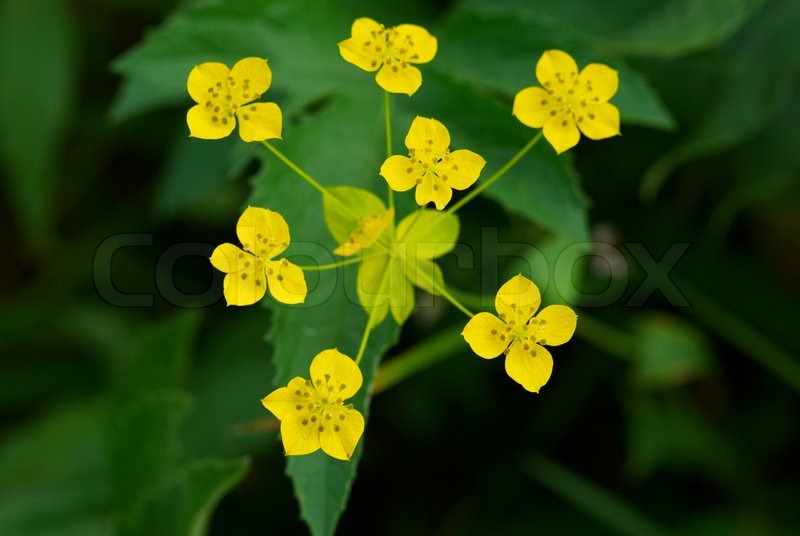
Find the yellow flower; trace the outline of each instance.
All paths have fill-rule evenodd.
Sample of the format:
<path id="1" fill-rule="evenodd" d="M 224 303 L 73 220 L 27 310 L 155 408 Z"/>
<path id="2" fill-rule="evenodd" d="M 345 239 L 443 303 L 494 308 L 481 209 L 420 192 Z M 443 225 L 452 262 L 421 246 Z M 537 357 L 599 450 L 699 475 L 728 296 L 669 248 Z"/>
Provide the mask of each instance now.
<path id="1" fill-rule="evenodd" d="M 266 60 L 261 58 L 249 57 L 238 61 L 231 70 L 224 64 L 212 62 L 199 64 L 193 68 L 188 77 L 187 88 L 190 96 L 197 104 L 187 112 L 187 121 L 192 137 L 207 139 L 218 139 L 228 136 L 235 127 L 238 118 L 240 137 L 247 142 L 281 138 L 282 120 L 281 110 L 275 103 L 255 102 L 271 86 L 272 74 Z"/>
<path id="2" fill-rule="evenodd" d="M 333 348 L 318 353 L 310 365 L 310 381 L 300 377 L 293 378 L 286 387 L 279 388 L 261 400 L 262 404 L 281 421 L 280 431 L 286 455 L 302 455 L 314 452 L 321 448 L 327 454 L 340 460 L 349 460 L 364 430 L 365 422 L 361 413 L 353 408 L 352 404 L 344 405 L 344 401 L 356 394 L 362 384 L 362 375 L 359 368 L 352 359 Z"/>
<path id="3" fill-rule="evenodd" d="M 237 235 L 245 250 L 227 242 L 215 248 L 210 259 L 213 266 L 226 274 L 224 281 L 224 294 L 228 305 L 249 305 L 258 301 L 264 296 L 266 289 L 265 280 L 273 297 L 278 301 L 287 304 L 295 304 L 304 302 L 307 292 L 307 288 L 303 272 L 300 268 L 286 259 L 272 260 L 286 250 L 290 242 L 289 228 L 283 217 L 278 213 L 258 207 L 248 207 L 239 219 L 237 225 Z"/>
<path id="4" fill-rule="evenodd" d="M 536 64 L 536 77 L 543 87 L 528 87 L 517 93 L 513 106 L 513 114 L 524 124 L 533 128 L 543 128 L 543 135 L 559 154 L 578 144 L 581 132 L 590 139 L 599 140 L 620 134 L 619 110 L 608 102 L 618 90 L 618 72 L 605 65 L 596 63 L 587 65 L 579 74 L 575 60 L 568 54 L 559 50 L 547 50 Z"/>
<path id="5" fill-rule="evenodd" d="M 421 71 L 410 64 L 420 64 L 430 62 L 437 52 L 437 40 L 422 27 L 411 24 L 402 24 L 388 29 L 370 18 L 359 18 L 353 24 L 351 30 L 352 37 L 339 43 L 338 47 L 342 58 L 360 68 L 369 72 L 379 71 L 375 78 L 379 86 L 392 93 L 403 93 L 411 95 L 421 86 L 422 80 Z"/>
<path id="6" fill-rule="evenodd" d="M 356 229 L 349 234 L 349 238 L 333 251 L 335 254 L 343 256 L 351 256 L 372 246 L 390 226 L 394 221 L 394 209 L 389 209 L 382 213 L 377 213 L 359 218 L 356 223 Z"/>
<path id="7" fill-rule="evenodd" d="M 552 371 L 553 363 L 551 355 L 543 345 L 554 346 L 563 344 L 571 338 L 576 328 L 577 316 L 571 308 L 561 305 L 550 305 L 534 316 L 541 302 L 539 290 L 533 282 L 521 275 L 517 275 L 502 286 L 496 296 L 495 307 L 500 317 L 483 312 L 476 315 L 468 322 L 462 334 L 474 352 L 481 357 L 487 359 L 495 358 L 502 353 L 506 354 L 505 367 L 509 376 L 529 391 L 536 392 L 548 381 Z"/>
<path id="8" fill-rule="evenodd" d="M 462 149 L 450 152 L 450 135 L 445 126 L 439 121 L 418 116 L 414 119 L 404 142 L 409 150 L 409 157 L 397 155 L 389 157 L 381 167 L 380 173 L 386 180 L 392 189 L 399 192 L 406 191 L 416 186 L 415 197 L 417 202 L 421 207 L 432 201 L 440 211 L 452 199 L 452 189 L 463 190 L 475 183 L 486 161 L 474 152 Z"/>

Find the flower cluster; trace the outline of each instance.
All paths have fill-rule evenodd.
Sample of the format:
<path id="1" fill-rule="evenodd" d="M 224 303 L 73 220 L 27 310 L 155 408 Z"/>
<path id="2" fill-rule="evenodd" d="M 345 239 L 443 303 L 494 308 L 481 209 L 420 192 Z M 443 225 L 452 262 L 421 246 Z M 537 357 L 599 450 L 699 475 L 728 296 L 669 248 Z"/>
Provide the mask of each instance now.
<path id="1" fill-rule="evenodd" d="M 387 157 L 377 172 L 388 184 L 388 205 L 372 192 L 348 186 L 323 187 L 266 140 L 282 138 L 282 113 L 277 104 L 259 101 L 273 80 L 267 60 L 253 57 L 240 60 L 231 69 L 220 63 L 203 63 L 190 70 L 187 91 L 196 104 L 186 114 L 191 136 L 214 140 L 230 135 L 238 124 L 241 139 L 260 142 L 321 193 L 326 225 L 338 245 L 332 252 L 344 259 L 329 268 L 359 262 L 357 296 L 366 314 L 364 337 L 355 360 L 334 348 L 322 350 L 311 360 L 308 379 L 297 376 L 262 399 L 262 405 L 280 420 L 281 436 L 286 455 L 305 455 L 321 449 L 335 459 L 350 460 L 365 428 L 364 415 L 346 401 L 357 395 L 364 381 L 359 366 L 369 333 L 389 316 L 401 326 L 415 308 L 415 286 L 446 299 L 470 317 L 461 335 L 477 355 L 488 360 L 504 354 L 507 374 L 528 391 L 538 392 L 550 377 L 554 361 L 546 347 L 566 343 L 576 330 L 577 316 L 568 306 L 550 305 L 536 314 L 542 299 L 534 282 L 519 274 L 500 287 L 495 298 L 496 315 L 486 312 L 472 313 L 449 292 L 436 259 L 453 250 L 459 237 L 460 223 L 454 212 L 499 178 L 543 135 L 559 154 L 577 144 L 581 133 L 594 140 L 619 134 L 619 112 L 609 101 L 618 88 L 617 72 L 602 64 L 590 64 L 579 72 L 575 61 L 565 51 L 545 50 L 534 70 L 541 86 L 522 89 L 515 97 L 512 114 L 525 125 L 542 130 L 518 156 L 448 209 L 454 190 L 465 191 L 477 183 L 487 161 L 468 148 L 451 149 L 451 136 L 445 124 L 434 118 L 416 116 L 404 139 L 408 154 L 391 154 L 389 93 L 413 94 L 421 88 L 422 72 L 415 66 L 433 61 L 439 42 L 423 28 L 409 23 L 388 28 L 370 18 L 360 18 L 352 24 L 351 37 L 338 43 L 341 58 L 368 72 L 376 72 L 375 81 L 385 92 Z M 291 243 L 289 226 L 281 214 L 266 208 L 247 206 L 235 228 L 241 247 L 224 242 L 212 252 L 210 262 L 225 275 L 223 292 L 228 305 L 253 305 L 267 294 L 286 306 L 304 302 L 308 292 L 303 267 L 292 263 L 286 255 Z M 398 218 L 392 193 L 412 190 L 419 209 Z"/>

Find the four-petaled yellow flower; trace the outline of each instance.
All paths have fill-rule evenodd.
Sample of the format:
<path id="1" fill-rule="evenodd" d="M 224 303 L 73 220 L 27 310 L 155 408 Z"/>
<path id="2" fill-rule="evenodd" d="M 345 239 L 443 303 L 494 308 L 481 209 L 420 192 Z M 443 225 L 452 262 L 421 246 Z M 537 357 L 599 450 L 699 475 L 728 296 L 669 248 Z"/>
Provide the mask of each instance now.
<path id="1" fill-rule="evenodd" d="M 338 44 L 341 56 L 347 61 L 368 72 L 378 71 L 375 79 L 379 86 L 392 93 L 403 93 L 411 95 L 421 86 L 422 80 L 421 71 L 410 64 L 420 64 L 430 62 L 437 52 L 437 40 L 424 28 L 411 24 L 402 24 L 389 29 L 369 18 L 359 18 L 352 25 L 350 38 Z"/>
<path id="2" fill-rule="evenodd" d="M 271 295 L 278 301 L 287 304 L 301 303 L 305 300 L 307 289 L 303 271 L 286 259 L 272 260 L 286 250 L 290 242 L 289 228 L 283 217 L 277 213 L 263 208 L 248 207 L 239 219 L 237 225 L 237 235 L 245 250 L 227 242 L 215 248 L 210 259 L 213 266 L 226 274 L 224 281 L 224 295 L 228 305 L 237 305 L 241 306 L 253 304 L 263 297 L 268 284 Z"/>
<path id="3" fill-rule="evenodd" d="M 384 212 L 373 214 L 359 218 L 356 223 L 356 229 L 350 233 L 348 239 L 340 245 L 334 251 L 335 254 L 343 256 L 351 256 L 361 251 L 369 248 L 380 239 L 384 232 L 394 221 L 394 209 L 389 209 Z"/>
<path id="4" fill-rule="evenodd" d="M 475 315 L 467 324 L 462 334 L 474 352 L 482 358 L 490 359 L 499 356 L 502 352 L 506 354 L 505 367 L 509 376 L 530 392 L 537 392 L 548 380 L 552 372 L 553 362 L 551 355 L 543 345 L 554 346 L 563 344 L 571 338 L 576 328 L 577 316 L 570 308 L 562 305 L 550 305 L 534 316 L 541 302 L 539 290 L 533 282 L 521 275 L 517 275 L 502 286 L 496 296 L 495 307 L 500 317 L 484 312 Z"/>
<path id="5" fill-rule="evenodd" d="M 211 62 L 203 63 L 194 67 L 188 77 L 187 88 L 191 97 L 197 104 L 187 112 L 187 121 L 192 137 L 207 139 L 218 139 L 228 136 L 235 127 L 238 118 L 240 136 L 245 142 L 260 141 L 281 137 L 282 123 L 281 109 L 275 103 L 263 102 L 254 102 L 271 86 L 272 74 L 266 60 L 261 58 L 250 57 L 238 61 L 232 69 L 221 63 Z"/>
<path id="6" fill-rule="evenodd" d="M 352 359 L 333 348 L 321 352 L 314 358 L 310 366 L 310 381 L 297 376 L 290 381 L 287 387 L 281 387 L 262 399 L 262 404 L 281 421 L 280 431 L 286 455 L 302 455 L 314 452 L 321 448 L 326 454 L 341 460 L 349 460 L 364 430 L 365 422 L 361 413 L 353 408 L 352 404 L 345 405 L 344 401 L 356 394 L 362 384 L 362 375 L 360 369 Z"/>
<path id="7" fill-rule="evenodd" d="M 608 102 L 618 90 L 618 72 L 603 64 L 591 63 L 579 72 L 575 60 L 568 54 L 559 50 L 547 50 L 540 58 L 535 69 L 536 77 L 543 87 L 528 87 L 517 93 L 513 106 L 513 114 L 524 124 L 533 128 L 543 128 L 543 135 L 559 154 L 578 144 L 581 132 L 590 139 L 599 140 L 620 134 L 619 110 Z"/>
<path id="8" fill-rule="evenodd" d="M 380 172 L 394 191 L 403 192 L 416 186 L 415 197 L 417 203 L 422 207 L 433 200 L 438 210 L 442 210 L 451 199 L 453 189 L 462 190 L 472 185 L 477 179 L 485 164 L 485 160 L 477 154 L 469 150 L 462 149 L 450 152 L 450 136 L 446 127 L 439 121 L 418 116 L 414 120 L 404 141 L 409 151 L 409 157 L 397 155 L 389 157 L 382 166 Z"/>

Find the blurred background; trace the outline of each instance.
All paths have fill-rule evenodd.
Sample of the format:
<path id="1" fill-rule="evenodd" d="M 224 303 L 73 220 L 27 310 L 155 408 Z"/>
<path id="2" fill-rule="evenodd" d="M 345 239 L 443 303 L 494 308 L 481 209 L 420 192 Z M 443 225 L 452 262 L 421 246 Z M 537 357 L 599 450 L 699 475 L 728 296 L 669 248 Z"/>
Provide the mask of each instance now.
<path id="1" fill-rule="evenodd" d="M 449 127 L 455 148 L 467 147 L 485 156 L 490 174 L 534 134 L 509 115 L 515 92 L 536 83 L 532 71 L 542 50 L 567 49 L 581 65 L 599 61 L 619 69 L 622 136 L 597 143 L 586 139 L 562 158 L 543 143 L 483 197 L 460 211 L 465 257 L 442 260 L 448 283 L 476 308 L 509 276 L 521 271 L 535 278 L 547 301 L 574 304 L 581 320 L 573 341 L 553 350 L 555 372 L 539 396 L 527 393 L 506 376 L 501 362 L 476 358 L 458 335 L 466 319 L 445 302 L 419 296 L 423 306 L 401 331 L 385 326 L 372 345 L 373 362 L 390 346 L 385 362 L 426 359 L 431 366 L 375 395 L 349 503 L 338 524 L 339 534 L 798 534 L 800 530 L 800 344 L 797 333 L 800 286 L 800 103 L 800 3 L 793 0 L 589 0 L 388 2 L 378 8 L 365 1 L 4 0 L 0 5 L 0 145 L 3 264 L 0 303 L 0 535 L 200 534 L 306 534 L 274 423 L 258 401 L 288 374 L 302 373 L 321 343 L 354 351 L 365 317 L 355 305 L 341 318 L 326 308 L 285 310 L 270 304 L 227 309 L 207 258 L 216 244 L 235 240 L 235 222 L 247 202 L 274 208 L 288 217 L 295 240 L 334 246 L 319 217 L 319 200 L 258 146 L 232 138 L 212 143 L 187 138 L 185 78 L 195 63 L 267 56 L 275 79 L 265 99 L 279 103 L 285 115 L 283 150 L 326 184 L 357 184 L 385 195 L 377 170 L 382 160 L 382 96 L 369 75 L 342 61 L 335 47 L 358 16 L 423 25 L 439 38 L 439 54 L 423 70 L 424 86 L 413 98 L 393 98 L 395 152 L 414 114 L 438 117 Z M 328 323 L 339 340 L 303 341 L 303 326 Z M 318 535 L 333 530 L 338 510 L 311 524 Z"/>

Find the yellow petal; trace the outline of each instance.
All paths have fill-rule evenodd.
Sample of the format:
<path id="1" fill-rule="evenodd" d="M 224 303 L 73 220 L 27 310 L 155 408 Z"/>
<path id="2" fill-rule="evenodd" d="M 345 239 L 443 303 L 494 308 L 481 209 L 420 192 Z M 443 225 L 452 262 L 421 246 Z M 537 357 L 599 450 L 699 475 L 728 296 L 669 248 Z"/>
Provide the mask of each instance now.
<path id="1" fill-rule="evenodd" d="M 584 89 L 591 87 L 590 91 L 587 90 L 582 96 L 590 103 L 600 103 L 605 102 L 615 95 L 618 89 L 618 72 L 603 64 L 593 63 L 588 65 L 580 72 L 579 79 L 580 87 Z"/>
<path id="2" fill-rule="evenodd" d="M 312 382 L 320 395 L 324 397 L 329 393 L 333 393 L 331 400 L 338 398 L 345 400 L 356 394 L 360 388 L 363 380 L 361 371 L 355 361 L 335 349 L 326 349 L 315 356 L 310 366 L 310 373 Z"/>
<path id="3" fill-rule="evenodd" d="M 307 406 L 309 399 L 304 393 L 311 394 L 305 380 L 300 377 L 295 377 L 289 382 L 287 387 L 278 388 L 261 400 L 263 406 L 268 410 L 274 414 L 277 419 L 282 420 L 290 413 L 299 412 L 305 414 L 310 413 Z"/>
<path id="4" fill-rule="evenodd" d="M 501 320 L 490 313 L 482 312 L 474 316 L 466 325 L 461 334 L 469 345 L 474 353 L 483 358 L 488 359 L 494 358 L 500 355 L 509 343 L 505 330 L 507 325 Z"/>
<path id="5" fill-rule="evenodd" d="M 286 455 L 304 455 L 314 452 L 320 448 L 319 420 L 312 422 L 310 416 L 299 414 L 288 414 L 281 422 L 281 437 Z"/>
<path id="6" fill-rule="evenodd" d="M 546 122 L 543 128 L 543 133 L 545 138 L 559 154 L 575 146 L 578 142 L 580 138 L 580 133 L 576 125 L 575 120 L 570 112 L 562 111 Z"/>
<path id="7" fill-rule="evenodd" d="M 343 41 L 338 44 L 340 55 L 348 62 L 366 71 L 375 71 L 382 65 L 382 55 L 375 50 L 376 40 L 385 41 L 383 34 L 383 26 L 369 18 L 358 18 L 351 27 L 351 38 Z M 385 43 L 378 42 L 379 46 L 385 46 Z"/>
<path id="8" fill-rule="evenodd" d="M 243 213 L 237 223 L 237 236 L 245 249 L 264 258 L 272 258 L 286 250 L 290 242 L 289 227 L 285 220 L 279 213 L 263 208 L 249 206 Z"/>
<path id="9" fill-rule="evenodd" d="M 529 391 L 538 393 L 540 389 L 550 378 L 553 366 L 553 361 L 549 352 L 541 346 L 533 344 L 529 350 L 525 350 L 522 342 L 516 340 L 512 345 L 505 361 L 506 372 L 510 377 Z"/>
<path id="10" fill-rule="evenodd" d="M 204 105 L 199 104 L 192 107 L 187 113 L 187 123 L 190 130 L 190 136 L 202 139 L 220 139 L 229 135 L 235 127 L 236 123 L 235 119 L 226 117 L 220 118 L 209 108 Z"/>
<path id="11" fill-rule="evenodd" d="M 435 56 L 437 51 L 438 45 L 437 39 L 433 36 L 424 28 L 420 26 L 411 24 L 402 24 L 395 27 L 394 29 L 401 38 L 403 43 L 408 46 L 408 51 L 404 56 L 409 62 L 418 64 L 430 62 Z"/>
<path id="12" fill-rule="evenodd" d="M 582 119 L 578 124 L 581 131 L 589 138 L 596 140 L 608 138 L 620 134 L 620 120 L 618 108 L 608 102 L 593 106 L 588 106 L 587 111 L 582 117 Z"/>
<path id="13" fill-rule="evenodd" d="M 536 76 L 539 82 L 546 88 L 558 91 L 568 83 L 571 84 L 578 75 L 578 70 L 577 65 L 572 57 L 565 52 L 558 50 L 548 50 L 543 53 L 536 66 Z"/>
<path id="14" fill-rule="evenodd" d="M 392 93 L 403 93 L 410 96 L 418 90 L 422 82 L 422 76 L 420 70 L 410 65 L 397 64 L 395 61 L 392 65 L 383 65 L 375 78 L 379 86 L 385 90 Z"/>
<path id="15" fill-rule="evenodd" d="M 512 320 L 519 321 L 519 319 L 526 321 L 533 317 L 541 302 L 541 296 L 538 288 L 531 280 L 519 274 L 501 286 L 497 293 L 495 301 L 495 307 L 501 317 L 508 321 Z"/>
<path id="16" fill-rule="evenodd" d="M 270 294 L 278 301 L 285 304 L 296 304 L 304 302 L 307 294 L 307 286 L 302 269 L 285 259 L 278 261 L 268 261 L 266 268 L 267 278 L 269 286 Z"/>
<path id="17" fill-rule="evenodd" d="M 404 156 L 394 155 L 385 160 L 380 170 L 380 175 L 385 179 L 392 190 L 399 192 L 407 191 L 416 185 L 416 180 L 420 174 L 416 173 L 412 159 Z"/>
<path id="18" fill-rule="evenodd" d="M 269 102 L 259 102 L 246 105 L 239 109 L 236 114 L 239 120 L 239 132 L 241 139 L 247 142 L 268 140 L 269 139 L 281 139 L 282 131 L 282 114 L 280 109 L 277 104 Z"/>
<path id="19" fill-rule="evenodd" d="M 402 256 L 395 256 L 391 259 L 388 285 L 389 289 L 389 304 L 391 313 L 397 324 L 402 326 L 413 311 L 415 303 L 415 294 L 413 286 L 407 275 L 414 265 L 412 260 Z"/>
<path id="20" fill-rule="evenodd" d="M 320 435 L 320 442 L 322 450 L 327 454 L 337 459 L 344 460 L 350 460 L 357 444 L 364 431 L 365 422 L 362 414 L 355 409 L 349 408 L 339 415 L 344 415 L 344 418 L 334 417 L 330 422 L 322 421 Z"/>
<path id="21" fill-rule="evenodd" d="M 421 156 L 426 155 L 438 155 L 447 151 L 450 145 L 450 134 L 446 127 L 440 122 L 434 119 L 417 116 L 412 123 L 405 139 L 405 144 L 408 149 L 417 152 Z"/>
<path id="22" fill-rule="evenodd" d="M 449 154 L 448 159 L 443 167 L 445 173 L 442 177 L 447 179 L 447 185 L 454 189 L 461 190 L 465 189 L 473 185 L 478 178 L 486 162 L 480 155 L 469 150 L 462 149 L 454 151 Z"/>
<path id="23" fill-rule="evenodd" d="M 550 118 L 550 112 L 553 107 L 553 103 L 550 97 L 546 91 L 539 87 L 527 87 L 516 94 L 514 101 L 512 114 L 521 122 L 525 125 L 532 128 L 541 128 Z"/>
<path id="24" fill-rule="evenodd" d="M 223 87 L 227 88 L 230 71 L 227 66 L 221 63 L 212 62 L 208 62 L 197 65 L 193 68 L 190 73 L 187 80 L 187 89 L 189 94 L 194 101 L 200 104 L 205 104 L 211 97 L 218 87 L 218 83 Z"/>
<path id="25" fill-rule="evenodd" d="M 425 177 L 415 190 L 415 199 L 418 205 L 425 206 L 430 202 L 434 202 L 437 210 L 443 210 L 452 197 L 452 189 L 447 185 L 439 181 L 435 183 L 431 177 Z"/>
<path id="26" fill-rule="evenodd" d="M 235 64 L 231 70 L 230 75 L 232 79 L 231 84 L 231 91 L 235 101 L 239 104 L 243 104 L 258 99 L 261 95 L 267 91 L 271 84 L 272 78 L 272 74 L 270 69 L 266 60 L 262 58 L 253 57 L 249 57 L 240 60 Z"/>
<path id="27" fill-rule="evenodd" d="M 249 269 L 256 260 L 256 256 L 244 251 L 231 243 L 225 243 L 216 247 L 210 258 L 212 265 L 217 269 L 224 273 L 234 273 L 244 269 Z"/>
<path id="28" fill-rule="evenodd" d="M 542 310 L 536 317 L 538 324 L 536 335 L 539 344 L 554 346 L 563 344 L 570 340 L 575 331 L 577 323 L 577 316 L 571 308 L 561 305 L 550 305 Z"/>
<path id="29" fill-rule="evenodd" d="M 227 305 L 246 306 L 257 302 L 264 296 L 266 289 L 263 270 L 254 263 L 248 268 L 226 275 L 223 282 L 223 290 Z"/>

